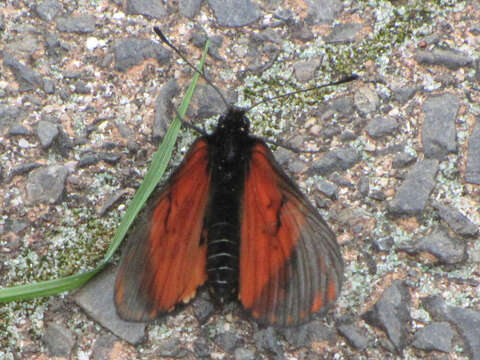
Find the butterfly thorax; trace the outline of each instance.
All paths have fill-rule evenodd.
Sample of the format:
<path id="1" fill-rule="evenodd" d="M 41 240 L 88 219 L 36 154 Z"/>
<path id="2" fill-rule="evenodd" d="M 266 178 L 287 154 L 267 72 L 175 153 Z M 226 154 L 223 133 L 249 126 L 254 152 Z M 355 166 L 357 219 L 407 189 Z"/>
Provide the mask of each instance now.
<path id="1" fill-rule="evenodd" d="M 242 110 L 233 107 L 226 114 L 221 116 L 218 127 L 211 135 L 207 136 L 207 141 L 209 145 L 209 167 L 211 174 L 211 191 L 208 208 L 210 209 L 206 216 L 206 223 L 204 228 L 208 229 L 207 240 L 207 267 L 208 277 L 207 284 L 214 297 L 221 302 L 228 301 L 237 294 L 238 286 L 240 234 L 240 202 L 244 187 L 244 182 L 252 147 L 255 142 L 254 138 L 249 135 L 249 121 Z"/>

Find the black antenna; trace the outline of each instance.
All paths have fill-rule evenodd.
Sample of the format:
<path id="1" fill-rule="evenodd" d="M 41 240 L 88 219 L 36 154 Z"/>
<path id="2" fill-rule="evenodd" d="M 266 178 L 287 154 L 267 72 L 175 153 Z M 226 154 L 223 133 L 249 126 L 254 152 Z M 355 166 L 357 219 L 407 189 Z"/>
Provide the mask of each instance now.
<path id="1" fill-rule="evenodd" d="M 180 56 L 180 58 L 184 61 L 193 69 L 202 76 L 205 81 L 218 93 L 225 104 L 227 108 L 231 107 L 231 104 L 229 104 L 221 92 L 207 77 L 203 71 L 201 71 L 189 61 L 186 58 L 166 37 L 162 32 L 159 27 L 155 26 L 154 29 L 155 33 L 160 37 L 161 41 L 173 50 L 174 50 L 176 54 Z"/>
<path id="2" fill-rule="evenodd" d="M 232 106 L 225 98 L 221 91 L 209 80 L 203 71 L 201 71 L 194 65 L 168 40 L 159 27 L 155 26 L 154 29 L 155 33 L 158 35 L 162 42 L 175 51 L 175 53 L 193 69 L 202 76 L 202 77 L 219 95 L 228 109 Z M 243 111 L 248 112 L 252 109 L 261 104 L 277 99 L 300 93 L 319 89 L 321 88 L 350 82 L 359 78 L 359 76 L 355 74 L 352 74 L 341 79 L 337 81 L 324 84 L 305 89 L 301 89 L 265 99 L 254 104 L 248 108 Z"/>
<path id="3" fill-rule="evenodd" d="M 290 92 L 269 98 L 263 100 L 253 104 L 253 105 L 249 107 L 246 111 L 247 112 L 261 104 L 277 99 L 300 93 L 319 89 L 325 87 L 347 83 L 355 80 L 359 78 L 359 76 L 355 74 L 354 74 L 347 76 L 337 81 L 324 84 L 305 89 L 302 89 Z"/>

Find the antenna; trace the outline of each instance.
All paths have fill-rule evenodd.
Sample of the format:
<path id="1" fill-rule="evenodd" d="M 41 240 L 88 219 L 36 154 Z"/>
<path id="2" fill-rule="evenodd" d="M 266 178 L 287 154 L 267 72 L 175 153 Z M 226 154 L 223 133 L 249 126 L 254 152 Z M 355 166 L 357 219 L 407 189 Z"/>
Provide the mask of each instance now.
<path id="1" fill-rule="evenodd" d="M 253 104 L 253 105 L 249 107 L 246 111 L 247 112 L 256 107 L 267 102 L 292 95 L 309 91 L 316 90 L 321 88 L 350 82 L 355 80 L 359 78 L 359 76 L 355 74 L 354 74 L 347 76 L 337 81 L 324 84 L 305 89 L 302 89 L 290 92 L 269 98 L 263 100 Z"/>
<path id="2" fill-rule="evenodd" d="M 207 77 L 203 71 L 201 71 L 188 60 L 186 58 L 166 37 L 162 32 L 159 27 L 155 26 L 154 29 L 155 33 L 160 37 L 161 41 L 173 50 L 175 51 L 175 53 L 193 69 L 202 76 L 202 77 L 220 96 L 227 108 L 231 107 L 231 104 L 229 104 L 221 92 Z"/>
<path id="3" fill-rule="evenodd" d="M 159 36 L 160 40 L 169 47 L 184 61 L 193 69 L 202 76 L 202 77 L 219 95 L 228 109 L 232 106 L 225 98 L 221 91 L 208 79 L 204 72 L 200 70 L 188 60 L 186 58 L 166 37 L 163 33 L 159 27 L 155 26 L 154 29 L 155 33 Z M 337 81 L 324 84 L 305 89 L 301 89 L 265 99 L 254 104 L 248 108 L 244 109 L 245 113 L 258 106 L 264 103 L 277 99 L 309 91 L 316 90 L 321 88 L 350 82 L 355 80 L 359 78 L 359 76 L 355 74 L 352 74 L 341 79 Z"/>

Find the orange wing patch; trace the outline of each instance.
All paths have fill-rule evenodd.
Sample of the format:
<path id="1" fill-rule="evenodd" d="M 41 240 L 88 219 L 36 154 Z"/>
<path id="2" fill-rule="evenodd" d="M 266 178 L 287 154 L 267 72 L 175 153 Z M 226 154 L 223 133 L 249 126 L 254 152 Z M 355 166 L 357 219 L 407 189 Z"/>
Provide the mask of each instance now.
<path id="1" fill-rule="evenodd" d="M 202 237 L 203 225 L 210 184 L 210 177 L 208 169 L 208 146 L 205 140 L 201 139 L 194 143 L 182 163 L 172 176 L 153 207 L 147 214 L 148 223 L 139 225 L 131 235 L 120 265 L 115 284 L 115 301 L 119 315 L 125 320 L 136 321 L 152 320 L 162 313 L 172 310 L 178 302 L 188 302 L 195 294 L 197 288 L 206 281 L 206 243 Z"/>
<path id="2" fill-rule="evenodd" d="M 264 143 L 259 141 L 253 148 L 249 169 L 247 173 L 241 213 L 242 219 L 240 257 L 240 273 L 239 298 L 242 304 L 258 321 L 283 326 L 297 325 L 307 321 L 311 315 L 334 301 L 340 291 L 343 275 L 343 263 L 340 251 L 334 235 L 322 218 L 296 186 L 281 169 Z"/>

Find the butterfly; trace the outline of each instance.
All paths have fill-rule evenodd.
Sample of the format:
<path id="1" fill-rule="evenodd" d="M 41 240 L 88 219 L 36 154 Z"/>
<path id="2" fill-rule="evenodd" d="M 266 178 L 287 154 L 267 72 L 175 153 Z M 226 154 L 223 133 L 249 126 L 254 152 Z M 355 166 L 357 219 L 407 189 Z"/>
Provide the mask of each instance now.
<path id="1" fill-rule="evenodd" d="M 206 285 L 215 298 L 222 303 L 236 297 L 245 310 L 259 323 L 287 326 L 299 325 L 309 320 L 313 314 L 333 303 L 339 294 L 343 278 L 343 260 L 335 234 L 289 176 L 283 171 L 265 142 L 249 133 L 249 120 L 241 108 L 231 107 L 219 120 L 216 129 L 210 134 L 199 137 L 192 145 L 181 164 L 173 173 L 147 213 L 147 220 L 131 234 L 120 264 L 115 284 L 114 297 L 117 311 L 121 318 L 132 321 L 148 321 L 174 309 L 176 305 L 191 300 L 200 286 Z"/>
<path id="2" fill-rule="evenodd" d="M 284 172 L 263 140 L 250 134 L 250 122 L 246 115 L 248 110 L 229 105 L 227 110 L 220 118 L 214 131 L 198 138 L 191 146 L 184 159 L 145 211 L 145 220 L 137 225 L 130 235 L 119 265 L 114 290 L 114 300 L 119 317 L 129 321 L 149 321 L 175 309 L 176 305 L 189 302 L 195 295 L 199 287 L 206 286 L 219 304 L 236 298 L 246 311 L 259 323 L 281 326 L 294 326 L 307 322 L 313 315 L 334 303 L 341 290 L 344 269 L 342 255 L 335 235 L 315 208 L 290 177 Z M 153 28 L 162 40 L 176 52 L 211 85 L 210 81 L 186 59 L 166 38 L 159 28 Z M 357 76 L 353 75 L 337 82 L 282 95 L 278 97 L 354 80 Z M 214 88 L 228 105 L 220 91 Z"/>

